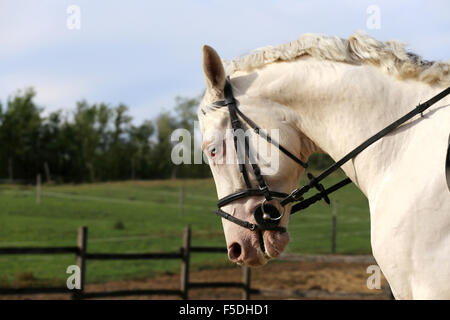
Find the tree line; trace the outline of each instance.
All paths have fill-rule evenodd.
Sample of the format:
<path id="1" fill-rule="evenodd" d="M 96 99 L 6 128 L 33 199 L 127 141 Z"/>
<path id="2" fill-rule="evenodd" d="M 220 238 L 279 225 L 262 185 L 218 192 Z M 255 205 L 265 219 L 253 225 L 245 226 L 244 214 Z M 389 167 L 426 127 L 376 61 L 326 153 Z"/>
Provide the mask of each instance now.
<path id="1" fill-rule="evenodd" d="M 211 175 L 207 164 L 195 165 L 174 165 L 171 160 L 172 143 L 170 137 L 174 129 L 181 127 L 187 129 L 193 134 L 193 124 L 196 117 L 196 109 L 200 98 L 176 98 L 176 104 L 173 110 L 161 112 L 155 119 L 142 121 L 139 125 L 134 125 L 128 107 L 124 104 L 113 106 L 104 103 L 91 104 L 84 100 L 76 103 L 75 110 L 69 113 L 60 110 L 44 115 L 44 108 L 37 105 L 34 101 L 37 92 L 30 88 L 16 93 L 13 97 L 8 98 L 5 105 L 0 104 L 0 180 L 34 182 L 39 173 L 44 181 L 61 183 L 68 182 L 89 182 L 134 179 L 155 179 L 197 177 L 206 177 Z"/>
<path id="2" fill-rule="evenodd" d="M 37 106 L 34 100 L 36 92 L 30 88 L 16 93 L 13 97 L 8 98 L 5 105 L 0 102 L 0 180 L 34 182 L 39 173 L 43 181 L 60 183 L 71 182 L 88 182 L 139 179 L 196 178 L 212 176 L 207 164 L 188 165 L 190 164 L 175 165 L 171 160 L 172 147 L 171 134 L 176 128 L 186 128 L 194 139 L 194 122 L 197 118 L 196 111 L 200 98 L 176 97 L 173 110 L 161 112 L 155 119 L 142 121 L 139 125 L 135 125 L 126 104 L 111 106 L 105 103 L 91 104 L 84 100 L 77 102 L 74 110 L 68 113 L 59 110 L 44 115 L 44 107 Z M 310 158 L 311 168 L 324 168 L 332 162 L 327 155 L 319 154 Z M 191 151 L 193 155 L 195 144 L 191 141 Z"/>

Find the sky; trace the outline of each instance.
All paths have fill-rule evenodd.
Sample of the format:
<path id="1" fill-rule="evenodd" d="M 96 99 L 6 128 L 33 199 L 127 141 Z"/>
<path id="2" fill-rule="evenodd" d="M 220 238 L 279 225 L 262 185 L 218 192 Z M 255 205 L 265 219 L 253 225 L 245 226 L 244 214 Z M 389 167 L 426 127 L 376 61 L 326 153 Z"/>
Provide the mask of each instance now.
<path id="1" fill-rule="evenodd" d="M 73 111 L 77 101 L 84 99 L 91 103 L 105 102 L 111 105 L 128 104 L 135 123 L 154 118 L 162 111 L 171 110 L 175 104 L 175 96 L 192 97 L 200 95 L 205 86 L 201 64 L 201 48 L 204 43 L 215 48 L 222 58 L 231 59 L 267 45 L 278 45 L 295 39 L 304 33 L 319 33 L 346 38 L 359 29 L 382 41 L 394 39 L 407 43 L 407 49 L 429 60 L 450 60 L 450 0 L 418 1 L 356 1 L 288 0 L 208 1 L 204 0 L 164 1 L 132 0 L 0 0 L 0 100 L 3 104 L 20 89 L 32 87 L 37 91 L 36 103 L 45 108 L 46 113 L 60 109 Z"/>

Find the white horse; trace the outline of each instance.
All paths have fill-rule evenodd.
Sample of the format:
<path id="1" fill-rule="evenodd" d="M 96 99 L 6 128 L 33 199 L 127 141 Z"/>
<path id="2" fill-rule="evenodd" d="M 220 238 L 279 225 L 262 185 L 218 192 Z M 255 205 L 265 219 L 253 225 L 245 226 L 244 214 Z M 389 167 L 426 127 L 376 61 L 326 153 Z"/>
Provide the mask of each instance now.
<path id="1" fill-rule="evenodd" d="M 450 84 L 450 63 L 423 61 L 419 56 L 406 52 L 403 45 L 397 41 L 380 42 L 362 33 L 355 33 L 346 40 L 334 37 L 307 34 L 296 40 L 281 46 L 264 48 L 230 62 L 223 62 L 211 47 L 203 46 L 203 65 L 207 89 L 198 113 L 203 134 L 202 150 L 208 155 L 219 198 L 246 188 L 236 164 L 221 164 L 216 158 L 222 143 L 226 146 L 234 143 L 228 138 L 218 142 L 207 135 L 208 129 L 225 130 L 231 126 L 227 110 L 211 110 L 210 104 L 222 98 L 227 70 L 241 111 L 267 131 L 276 128 L 280 130 L 279 143 L 305 162 L 314 152 L 326 152 L 336 161 L 369 137 L 408 112 L 419 103 L 431 98 Z M 372 251 L 396 298 L 407 299 L 450 298 L 450 195 L 445 175 L 445 164 L 450 128 L 450 100 L 447 96 L 420 116 L 415 117 L 365 150 L 343 166 L 343 170 L 368 198 L 370 209 Z M 264 246 L 260 246 L 260 237 L 254 232 L 222 219 L 230 259 L 238 264 L 261 265 L 282 253 L 290 239 L 287 232 L 263 231 Z M 279 170 L 275 175 L 265 176 L 269 189 L 289 193 L 297 186 L 304 169 L 280 153 Z M 233 202 L 222 209 L 240 219 L 253 222 L 253 209 L 261 204 L 263 197 L 250 197 Z M 289 214 L 284 214 L 280 225 L 287 227 Z"/>

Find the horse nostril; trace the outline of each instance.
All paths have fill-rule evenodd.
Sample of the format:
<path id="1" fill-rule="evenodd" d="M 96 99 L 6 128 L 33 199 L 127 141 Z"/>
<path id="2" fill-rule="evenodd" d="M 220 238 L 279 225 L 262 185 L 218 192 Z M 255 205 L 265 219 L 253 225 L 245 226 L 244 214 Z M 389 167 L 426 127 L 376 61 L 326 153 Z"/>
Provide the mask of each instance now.
<path id="1" fill-rule="evenodd" d="M 238 259 L 241 255 L 241 251 L 242 252 L 240 244 L 239 244 L 235 242 L 229 247 L 228 254 L 230 260 L 234 261 Z"/>

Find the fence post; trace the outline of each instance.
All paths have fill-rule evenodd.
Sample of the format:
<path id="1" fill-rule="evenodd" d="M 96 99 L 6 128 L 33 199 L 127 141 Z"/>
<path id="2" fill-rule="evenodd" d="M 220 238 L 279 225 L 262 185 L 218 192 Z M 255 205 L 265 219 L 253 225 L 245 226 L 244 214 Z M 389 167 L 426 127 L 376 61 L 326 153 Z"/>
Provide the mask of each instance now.
<path id="1" fill-rule="evenodd" d="M 183 261 L 181 269 L 180 277 L 181 277 L 180 281 L 181 281 L 180 287 L 182 298 L 184 300 L 188 299 L 189 281 L 189 270 L 190 256 L 191 234 L 191 229 L 189 224 L 185 230 L 183 239 L 182 256 Z"/>
<path id="2" fill-rule="evenodd" d="M 80 290 L 75 290 L 72 296 L 72 299 L 81 299 L 83 294 L 85 285 L 86 267 L 86 263 L 87 241 L 87 234 L 88 230 L 86 226 L 81 226 L 78 231 L 78 243 L 77 264 L 80 270 Z"/>
<path id="3" fill-rule="evenodd" d="M 37 174 L 36 183 L 36 203 L 39 204 L 40 204 L 41 196 L 41 175 L 39 174 Z"/>
<path id="4" fill-rule="evenodd" d="M 251 271 L 250 267 L 246 266 L 243 266 L 242 269 L 242 276 L 243 288 L 244 290 L 242 295 L 242 299 L 245 300 L 250 300 L 251 282 Z"/>
<path id="5" fill-rule="evenodd" d="M 331 247 L 331 251 L 333 254 L 336 253 L 336 236 L 337 228 L 337 200 L 333 200 L 332 209 L 332 232 Z"/>

